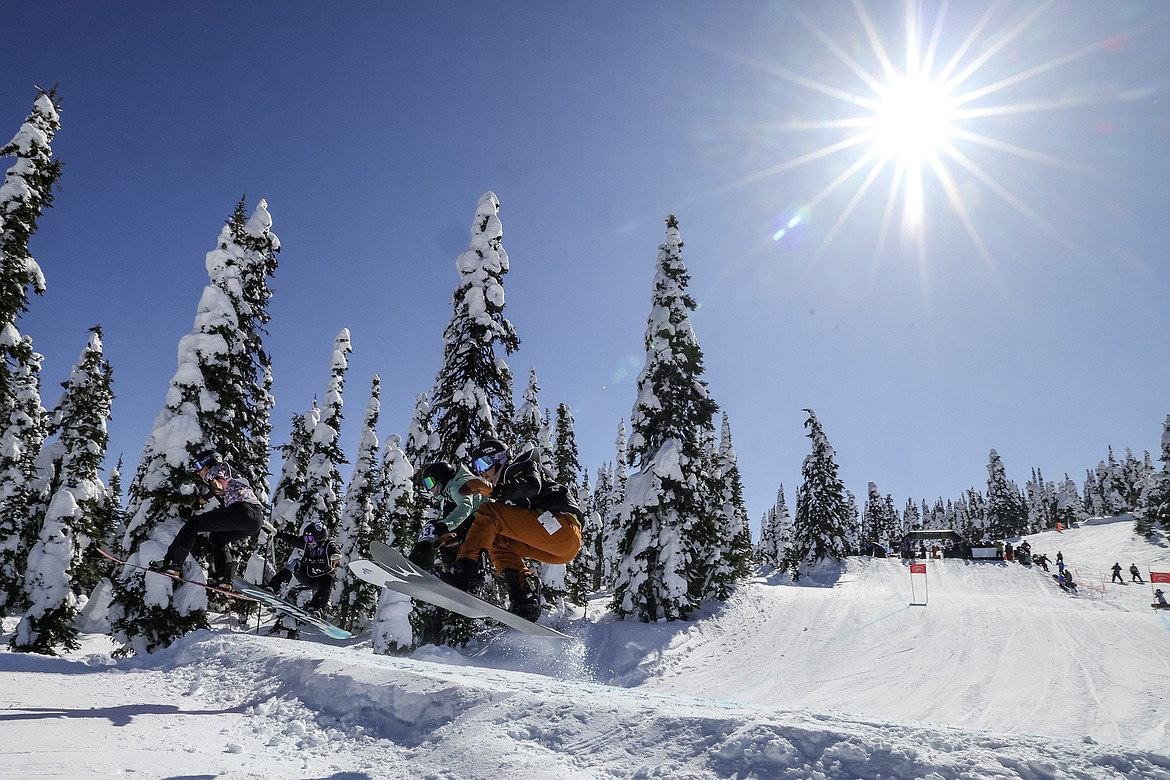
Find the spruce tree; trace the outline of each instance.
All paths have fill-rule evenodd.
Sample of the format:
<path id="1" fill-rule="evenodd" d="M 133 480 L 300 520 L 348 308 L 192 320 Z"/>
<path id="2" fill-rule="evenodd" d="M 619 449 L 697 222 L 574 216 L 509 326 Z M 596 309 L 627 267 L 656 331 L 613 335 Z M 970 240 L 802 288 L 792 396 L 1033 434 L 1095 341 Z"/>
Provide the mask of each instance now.
<path id="1" fill-rule="evenodd" d="M 714 543 L 706 529 L 714 526 L 709 490 L 703 470 L 708 462 L 704 448 L 718 407 L 708 394 L 703 375 L 703 354 L 688 317 L 698 306 L 688 292 L 689 274 L 683 261 L 677 219 L 671 214 L 666 221 L 666 240 L 659 247 L 650 313 L 644 339 L 646 361 L 637 381 L 637 397 L 631 419 L 633 433 L 629 441 L 628 464 L 640 470 L 629 477 L 619 520 L 621 562 L 618 568 L 611 609 L 620 617 L 635 615 L 644 622 L 685 619 L 700 605 L 694 599 L 707 581 L 709 561 L 697 558 L 698 551 Z"/>
<path id="2" fill-rule="evenodd" d="M 1165 419 L 1160 445 L 1160 459 L 1163 465 L 1160 470 L 1150 472 L 1142 482 L 1142 487 L 1135 516 L 1134 533 L 1149 539 L 1159 528 L 1164 532 L 1170 532 L 1170 414 Z"/>
<path id="3" fill-rule="evenodd" d="M 381 380 L 376 374 L 372 381 L 370 396 L 365 412 L 353 473 L 344 498 L 340 527 L 336 540 L 342 557 L 336 572 L 338 579 L 333 592 L 338 604 L 337 614 L 340 625 L 351 630 L 369 618 L 377 601 L 378 589 L 351 574 L 346 566 L 350 561 L 366 557 L 371 541 L 384 541 L 388 535 L 388 517 L 378 511 L 377 500 L 382 481 L 378 459 L 379 442 L 376 431 L 380 407 Z"/>
<path id="4" fill-rule="evenodd" d="M 523 402 L 517 410 L 513 426 L 516 446 L 522 449 L 528 445 L 539 446 L 540 442 L 548 436 L 547 425 L 541 412 L 539 401 L 539 386 L 534 366 L 530 371 L 528 384 L 523 395 Z"/>
<path id="5" fill-rule="evenodd" d="M 742 479 L 738 466 L 738 459 L 733 445 L 728 414 L 723 411 L 720 441 L 713 469 L 713 486 L 716 492 L 718 559 L 706 597 L 725 601 L 730 595 L 732 586 L 751 572 L 753 548 L 747 510 L 744 500 Z"/>
<path id="6" fill-rule="evenodd" d="M 241 243 L 239 221 L 233 216 L 221 229 L 214 249 L 204 258 L 209 280 L 199 301 L 193 329 L 179 341 L 177 369 L 171 380 L 163 408 L 156 419 L 129 490 L 128 525 L 122 547 L 130 552 L 130 562 L 139 565 L 161 558 L 186 517 L 191 515 L 198 486 L 190 468 L 191 457 L 208 448 L 220 452 L 241 474 L 262 480 L 268 465 L 255 463 L 259 443 L 266 435 L 268 401 L 257 396 L 253 388 L 265 382 L 264 360 L 256 354 L 265 313 L 250 290 L 260 260 L 255 250 Z M 114 583 L 110 618 L 113 635 L 122 645 L 118 655 L 151 651 L 166 646 L 187 631 L 206 627 L 207 590 L 193 586 L 174 587 L 171 580 L 127 566 Z M 242 233 L 274 250 L 280 243 L 268 230 L 271 221 L 263 200 Z M 184 573 L 188 578 L 205 576 L 194 555 L 186 561 Z"/>
<path id="7" fill-rule="evenodd" d="M 68 381 L 61 384 L 65 391 L 55 407 L 48 429 L 49 436 L 57 434 L 57 440 L 42 450 L 42 462 L 51 491 L 47 509 L 37 524 L 37 535 L 28 556 L 24 585 L 28 607 L 9 644 L 15 650 L 55 654 L 57 647 L 72 651 L 79 647 L 74 621 L 79 600 L 90 592 L 103 578 L 96 549 L 112 532 L 115 518 L 107 505 L 107 491 L 98 474 L 108 443 L 107 423 L 113 398 L 111 368 L 103 356 L 100 328 L 95 328 Z"/>
<path id="8" fill-rule="evenodd" d="M 797 492 L 792 544 L 786 557 L 785 566 L 795 580 L 822 561 L 839 561 L 847 555 L 852 518 L 849 503 L 844 486 L 839 477 L 834 451 L 812 409 L 803 409 L 809 416 L 805 423 L 812 446 L 811 451 L 802 464 L 802 483 Z"/>
<path id="9" fill-rule="evenodd" d="M 757 558 L 761 565 L 775 569 L 783 568 L 792 537 L 792 518 L 786 505 L 783 485 L 781 484 L 778 490 L 776 502 L 767 511 L 761 521 L 760 539 L 756 552 Z"/>
<path id="10" fill-rule="evenodd" d="M 435 428 L 439 438 L 439 449 L 434 455 L 439 459 L 456 462 L 465 456 L 468 447 L 485 438 L 499 438 L 509 443 L 514 410 L 511 369 L 496 353 L 497 346 L 509 355 L 518 348 L 520 341 L 512 325 L 504 316 L 505 301 L 503 279 L 509 269 L 509 258 L 502 245 L 502 226 L 498 215 L 499 202 L 494 193 L 486 192 L 479 200 L 472 225 L 470 245 L 455 261 L 460 280 L 453 296 L 453 314 L 443 334 L 443 362 L 431 394 Z"/>
<path id="11" fill-rule="evenodd" d="M 45 289 L 45 278 L 28 247 L 43 210 L 52 206 L 54 186 L 61 173 L 61 162 L 52 158 L 51 144 L 60 126 L 56 91 L 39 89 L 32 111 L 13 138 L 0 148 L 0 157 L 16 157 L 0 186 L 0 617 L 24 609 L 24 561 L 35 532 L 29 521 L 46 498 L 35 489 L 36 463 L 44 436 L 45 412 L 40 400 L 40 368 L 43 357 L 32 349 L 32 339 L 19 333 L 16 320 L 29 309 L 28 288 L 41 295 Z"/>
<path id="12" fill-rule="evenodd" d="M 1005 468 L 997 452 L 993 448 L 990 452 L 988 465 L 987 516 L 987 531 L 993 539 L 1004 539 L 1022 534 L 1027 524 L 1027 510 L 1026 503 L 1018 487 L 1007 478 Z"/>
<path id="13" fill-rule="evenodd" d="M 343 419 L 343 399 L 345 379 L 348 368 L 348 355 L 352 352 L 349 330 L 343 328 L 336 337 L 332 349 L 330 365 L 330 378 L 325 391 L 321 415 L 312 431 L 305 474 L 305 485 L 297 519 L 298 528 L 303 528 L 307 523 L 320 522 L 330 534 L 337 534 L 340 524 L 344 484 L 338 466 L 348 463 L 340 446 L 340 432 Z"/>
<path id="14" fill-rule="evenodd" d="M 414 488 L 415 471 L 404 451 L 401 435 L 392 434 L 383 446 L 380 489 L 377 501 L 378 511 L 383 519 L 382 525 L 386 534 L 382 541 L 403 551 L 409 550 L 420 531 L 415 507 Z M 371 624 L 371 643 L 373 651 L 378 654 L 405 653 L 417 646 L 411 618 L 414 613 L 411 598 L 386 587 L 379 595 Z"/>

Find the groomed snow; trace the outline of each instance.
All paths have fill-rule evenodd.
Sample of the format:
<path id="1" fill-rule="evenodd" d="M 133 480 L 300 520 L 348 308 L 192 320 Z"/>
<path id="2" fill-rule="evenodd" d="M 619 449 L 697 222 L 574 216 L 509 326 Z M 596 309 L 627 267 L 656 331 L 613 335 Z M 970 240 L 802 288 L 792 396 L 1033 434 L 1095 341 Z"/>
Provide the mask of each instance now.
<path id="1" fill-rule="evenodd" d="M 1012 563 L 928 562 L 928 575 L 911 578 L 901 561 L 856 559 L 797 585 L 762 577 L 742 587 L 730 602 L 692 622 L 648 625 L 600 619 L 563 619 L 559 626 L 579 638 L 566 644 L 501 631 L 489 642 L 461 651 L 427 646 L 406 659 L 372 655 L 363 636 L 349 644 L 290 640 L 231 631 L 196 632 L 153 656 L 113 662 L 104 636 L 87 635 L 84 649 L 63 659 L 0 652 L 0 763 L 5 777 L 430 778 L 1012 778 L 1170 778 L 1170 706 L 1165 674 L 1170 655 L 1170 614 L 1149 609 L 1150 585 L 1105 585 L 1112 562 L 1170 571 L 1168 547 L 1137 540 L 1127 519 L 1030 537 L 1034 551 L 1062 554 L 1082 584 L 1080 596 L 1065 595 L 1044 573 Z M 5 640 L 16 622 L 4 620 Z"/>

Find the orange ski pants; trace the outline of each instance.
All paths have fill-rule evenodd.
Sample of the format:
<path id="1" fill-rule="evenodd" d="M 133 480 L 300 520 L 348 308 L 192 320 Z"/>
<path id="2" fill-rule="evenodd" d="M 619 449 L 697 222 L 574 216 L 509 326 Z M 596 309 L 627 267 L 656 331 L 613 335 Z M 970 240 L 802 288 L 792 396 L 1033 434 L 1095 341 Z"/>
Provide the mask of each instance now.
<path id="1" fill-rule="evenodd" d="M 528 571 L 523 559 L 530 558 L 546 563 L 555 564 L 567 563 L 575 558 L 582 546 L 581 526 L 578 518 L 569 512 L 553 515 L 498 502 L 485 502 L 477 510 L 458 555 L 461 558 L 478 558 L 480 551 L 486 549 L 497 571 L 502 574 L 507 568 L 524 572 Z"/>

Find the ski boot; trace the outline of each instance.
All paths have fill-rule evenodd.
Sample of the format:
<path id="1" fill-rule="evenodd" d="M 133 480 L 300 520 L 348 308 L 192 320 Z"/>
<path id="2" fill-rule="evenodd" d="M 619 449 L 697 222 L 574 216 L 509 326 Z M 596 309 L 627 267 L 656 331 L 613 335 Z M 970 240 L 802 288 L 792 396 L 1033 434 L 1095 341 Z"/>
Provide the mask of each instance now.
<path id="1" fill-rule="evenodd" d="M 147 567 L 149 570 L 172 577 L 177 578 L 182 576 L 182 566 L 179 564 L 174 564 L 164 558 L 160 560 L 152 560 L 148 562 Z"/>
<path id="2" fill-rule="evenodd" d="M 481 575 L 479 561 L 474 558 L 458 558 L 450 570 L 441 572 L 438 575 L 441 580 L 465 592 L 470 592 L 477 584 Z"/>
<path id="3" fill-rule="evenodd" d="M 505 569 L 503 574 L 509 595 L 509 612 L 535 623 L 541 615 L 540 580 L 528 571 L 521 571 L 514 569 Z"/>

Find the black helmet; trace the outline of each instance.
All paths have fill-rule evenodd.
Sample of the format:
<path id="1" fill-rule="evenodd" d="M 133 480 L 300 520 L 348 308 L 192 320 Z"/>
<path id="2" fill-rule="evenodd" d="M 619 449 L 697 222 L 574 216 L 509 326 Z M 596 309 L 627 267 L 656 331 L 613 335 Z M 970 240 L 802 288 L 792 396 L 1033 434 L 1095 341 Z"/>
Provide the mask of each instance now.
<path id="1" fill-rule="evenodd" d="M 324 524 L 318 521 L 314 521 L 307 524 L 302 530 L 302 536 L 305 537 L 306 541 L 321 540 L 327 537 L 327 530 Z"/>
<path id="2" fill-rule="evenodd" d="M 218 465 L 224 462 L 223 458 L 217 451 L 211 450 L 205 450 L 193 458 L 191 462 L 191 469 L 196 472 L 202 471 L 204 468 Z"/>
<path id="3" fill-rule="evenodd" d="M 424 489 L 429 493 L 436 495 L 443 491 L 448 483 L 456 474 L 455 467 L 443 461 L 439 461 L 430 464 L 423 468 L 419 475 L 419 479 Z"/>
<path id="4" fill-rule="evenodd" d="M 483 440 L 469 451 L 469 457 L 473 471 L 478 474 L 482 474 L 487 471 L 496 463 L 506 463 L 508 459 L 508 451 L 506 446 L 498 440 L 489 438 Z"/>

